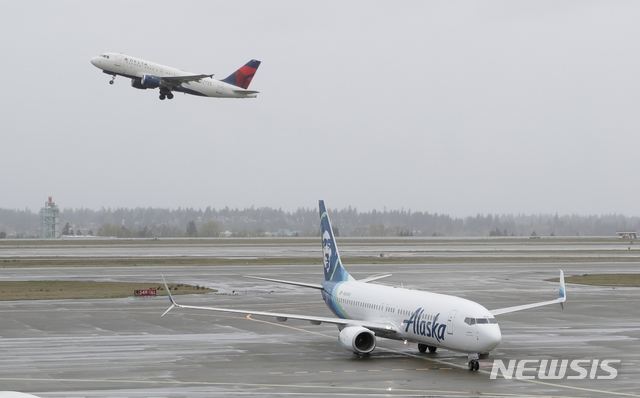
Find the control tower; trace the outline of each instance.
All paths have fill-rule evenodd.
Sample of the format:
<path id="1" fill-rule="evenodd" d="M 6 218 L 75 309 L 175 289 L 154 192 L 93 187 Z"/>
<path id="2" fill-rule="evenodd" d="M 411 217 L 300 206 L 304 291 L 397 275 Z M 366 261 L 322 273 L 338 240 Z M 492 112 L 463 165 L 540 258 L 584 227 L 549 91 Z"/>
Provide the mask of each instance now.
<path id="1" fill-rule="evenodd" d="M 56 238 L 60 237 L 59 226 L 59 209 L 56 205 L 52 200 L 52 197 L 48 197 L 48 201 L 44 203 L 46 204 L 41 210 L 41 238 L 46 239 Z"/>

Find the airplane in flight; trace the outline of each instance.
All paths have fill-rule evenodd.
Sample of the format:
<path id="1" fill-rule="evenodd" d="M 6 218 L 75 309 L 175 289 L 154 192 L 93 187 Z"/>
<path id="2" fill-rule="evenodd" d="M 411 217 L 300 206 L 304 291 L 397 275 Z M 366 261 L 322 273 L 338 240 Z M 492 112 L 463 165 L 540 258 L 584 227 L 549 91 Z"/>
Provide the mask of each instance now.
<path id="1" fill-rule="evenodd" d="M 304 287 L 319 290 L 326 305 L 335 314 L 337 318 L 282 313 L 184 305 L 176 303 L 165 283 L 171 305 L 162 316 L 175 307 L 181 308 L 273 317 L 280 321 L 291 319 L 308 321 L 315 326 L 324 323 L 337 325 L 339 330 L 338 339 L 343 348 L 359 355 L 369 354 L 375 349 L 377 337 L 417 343 L 419 351 L 434 353 L 438 347 L 468 354 L 468 369 L 474 371 L 479 369 L 478 359 L 485 358 L 501 341 L 501 332 L 495 316 L 552 304 L 560 304 L 562 308 L 566 298 L 563 270 L 560 270 L 558 299 L 492 310 L 470 300 L 454 296 L 371 283 L 370 282 L 392 275 L 388 274 L 356 280 L 343 267 L 325 204 L 321 199 L 319 206 L 324 264 L 324 280 L 318 284 L 257 277 L 250 278 Z"/>
<path id="2" fill-rule="evenodd" d="M 175 91 L 199 96 L 225 98 L 256 98 L 259 91 L 247 90 L 261 62 L 255 59 L 250 61 L 223 80 L 212 79 L 213 74 L 195 74 L 171 67 L 144 60 L 119 53 L 104 53 L 91 59 L 92 64 L 107 74 L 112 75 L 112 79 L 108 83 L 113 84 L 116 76 L 122 76 L 131 79 L 131 86 L 138 89 L 153 89 L 158 88 L 160 91 L 159 100 L 173 99 Z"/>

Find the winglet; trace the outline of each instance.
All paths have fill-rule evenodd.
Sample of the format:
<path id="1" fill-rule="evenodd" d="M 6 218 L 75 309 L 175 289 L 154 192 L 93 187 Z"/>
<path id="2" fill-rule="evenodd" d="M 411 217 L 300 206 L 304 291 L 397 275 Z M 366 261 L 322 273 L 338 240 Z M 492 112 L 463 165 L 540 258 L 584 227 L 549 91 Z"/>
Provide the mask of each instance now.
<path id="1" fill-rule="evenodd" d="M 565 287 L 564 274 L 562 270 L 560 270 L 559 287 L 559 293 L 558 299 L 562 309 L 564 309 L 564 305 L 563 304 L 566 300 L 566 292 Z"/>
<path id="2" fill-rule="evenodd" d="M 169 299 L 171 303 L 171 305 L 162 315 L 162 316 L 166 315 L 169 311 L 175 307 L 180 307 L 174 300 L 170 292 L 170 290 L 163 275 L 161 274 Z"/>

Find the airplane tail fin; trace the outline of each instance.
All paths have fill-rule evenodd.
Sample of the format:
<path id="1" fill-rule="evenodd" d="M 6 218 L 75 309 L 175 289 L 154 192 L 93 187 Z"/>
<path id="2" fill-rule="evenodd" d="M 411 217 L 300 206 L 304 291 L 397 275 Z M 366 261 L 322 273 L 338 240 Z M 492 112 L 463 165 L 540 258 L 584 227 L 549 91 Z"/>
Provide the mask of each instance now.
<path id="1" fill-rule="evenodd" d="M 247 90 L 261 62 L 257 60 L 253 59 L 247 63 L 226 78 L 221 81 Z"/>
<path id="2" fill-rule="evenodd" d="M 321 225 L 324 272 L 325 280 L 335 282 L 354 280 L 350 275 L 343 267 L 340 258 L 337 245 L 334 236 L 328 214 L 325 207 L 324 201 L 320 199 L 319 204 L 320 221 Z"/>

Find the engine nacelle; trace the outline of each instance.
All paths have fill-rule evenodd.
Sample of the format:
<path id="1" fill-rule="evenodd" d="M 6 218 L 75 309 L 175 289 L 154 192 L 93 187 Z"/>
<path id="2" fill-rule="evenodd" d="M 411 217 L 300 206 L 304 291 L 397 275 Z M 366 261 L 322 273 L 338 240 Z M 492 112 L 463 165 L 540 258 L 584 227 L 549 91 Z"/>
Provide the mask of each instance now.
<path id="1" fill-rule="evenodd" d="M 147 89 L 147 87 L 143 86 L 141 82 L 141 79 L 137 78 L 131 80 L 131 86 L 138 89 Z"/>
<path id="2" fill-rule="evenodd" d="M 149 75 L 145 74 L 141 79 L 141 85 L 145 87 L 146 88 L 157 88 L 160 86 L 161 80 L 160 78 L 152 75 Z"/>
<path id="3" fill-rule="evenodd" d="M 341 330 L 338 337 L 341 345 L 347 350 L 351 351 L 356 354 L 367 354 L 374 350 L 376 346 L 376 341 L 375 334 L 370 330 L 360 326 L 348 326 Z"/>

